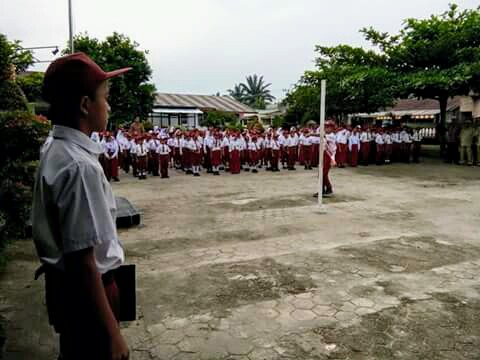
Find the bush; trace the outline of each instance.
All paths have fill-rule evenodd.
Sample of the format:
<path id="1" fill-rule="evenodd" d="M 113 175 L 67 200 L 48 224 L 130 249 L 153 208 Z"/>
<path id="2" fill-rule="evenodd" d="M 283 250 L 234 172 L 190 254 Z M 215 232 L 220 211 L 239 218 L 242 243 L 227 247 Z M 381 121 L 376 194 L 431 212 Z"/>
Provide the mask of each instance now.
<path id="1" fill-rule="evenodd" d="M 15 81 L 12 80 L 0 81 L 0 110 L 11 111 L 28 111 L 27 103 L 27 99 L 21 89 Z"/>
<path id="2" fill-rule="evenodd" d="M 209 111 L 206 116 L 201 122 L 201 126 L 208 127 L 221 127 L 225 126 L 225 124 L 238 122 L 238 118 L 235 114 L 227 112 L 219 111 Z"/>
<path id="3" fill-rule="evenodd" d="M 42 86 L 43 82 L 44 74 L 39 72 L 34 72 L 29 74 L 20 76 L 17 77 L 16 81 L 24 93 L 26 97 L 29 102 L 34 102 L 38 101 L 42 99 Z"/>
<path id="4" fill-rule="evenodd" d="M 281 128 L 285 125 L 286 121 L 285 122 L 285 117 L 280 115 L 276 115 L 272 120 L 272 127 L 275 128 Z"/>
<path id="5" fill-rule="evenodd" d="M 48 134 L 50 123 L 43 117 L 24 112 L 0 112 L 0 154 L 5 155 L 0 158 L 0 224 L 5 221 L 5 227 L 0 236 L 0 248 L 4 245 L 7 238 L 12 238 L 24 235 L 25 226 L 29 218 L 32 199 L 32 193 L 35 173 L 38 163 L 40 149 Z"/>

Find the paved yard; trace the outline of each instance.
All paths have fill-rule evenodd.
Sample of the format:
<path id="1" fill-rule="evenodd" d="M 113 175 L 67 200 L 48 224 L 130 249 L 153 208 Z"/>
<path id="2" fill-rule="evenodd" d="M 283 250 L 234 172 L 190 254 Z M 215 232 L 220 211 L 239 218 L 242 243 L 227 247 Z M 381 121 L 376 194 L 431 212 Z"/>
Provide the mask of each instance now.
<path id="1" fill-rule="evenodd" d="M 138 264 L 138 321 L 124 326 L 123 330 L 131 347 L 133 359 L 447 359 L 480 359 L 480 353 L 480 216 L 480 168 L 449 166 L 431 160 L 426 164 L 334 170 L 336 196 L 328 201 L 328 214 L 317 214 L 312 196 L 316 186 L 315 173 L 302 171 L 292 172 L 193 177 L 174 173 L 168 181 L 156 178 L 140 181 L 124 175 L 114 187 L 115 194 L 127 197 L 144 212 L 143 226 L 121 232 L 129 262 Z M 31 241 L 21 241 L 11 246 L 7 253 L 13 258 L 0 282 L 0 315 L 7 324 L 6 359 L 54 359 L 57 340 L 46 324 L 41 281 L 31 280 L 37 263 Z"/>

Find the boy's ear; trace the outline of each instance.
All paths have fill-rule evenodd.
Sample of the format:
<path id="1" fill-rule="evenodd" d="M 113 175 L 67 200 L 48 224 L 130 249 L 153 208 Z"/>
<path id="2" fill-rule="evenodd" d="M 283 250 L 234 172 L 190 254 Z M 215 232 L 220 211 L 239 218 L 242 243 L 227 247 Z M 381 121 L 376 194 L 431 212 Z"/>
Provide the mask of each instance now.
<path id="1" fill-rule="evenodd" d="M 80 100 L 80 111 L 83 116 L 87 116 L 89 112 L 89 109 L 91 101 L 89 97 L 87 96 L 82 96 Z"/>

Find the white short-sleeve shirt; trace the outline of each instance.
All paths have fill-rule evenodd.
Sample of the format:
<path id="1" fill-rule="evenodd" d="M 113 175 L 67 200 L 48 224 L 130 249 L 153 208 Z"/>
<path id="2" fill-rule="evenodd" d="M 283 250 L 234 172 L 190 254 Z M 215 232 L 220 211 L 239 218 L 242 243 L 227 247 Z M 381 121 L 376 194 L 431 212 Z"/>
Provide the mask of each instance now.
<path id="1" fill-rule="evenodd" d="M 42 154 L 36 176 L 33 198 L 32 214 L 33 236 L 36 248 L 41 261 L 62 270 L 64 270 L 63 255 L 69 253 L 93 247 L 98 271 L 102 274 L 119 267 L 124 261 L 124 252 L 117 235 L 116 226 L 116 203 L 110 184 L 106 179 L 101 166 L 98 161 L 98 155 L 103 152 L 102 146 L 96 143 L 83 133 L 75 129 L 56 125 L 52 133 L 53 140 L 47 150 Z"/>

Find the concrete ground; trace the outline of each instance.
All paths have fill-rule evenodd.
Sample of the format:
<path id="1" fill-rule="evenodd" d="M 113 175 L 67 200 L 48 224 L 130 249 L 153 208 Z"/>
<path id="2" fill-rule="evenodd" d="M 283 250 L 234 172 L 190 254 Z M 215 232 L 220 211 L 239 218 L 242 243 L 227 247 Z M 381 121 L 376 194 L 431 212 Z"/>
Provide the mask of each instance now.
<path id="1" fill-rule="evenodd" d="M 193 177 L 174 172 L 168 181 L 152 177 L 143 182 L 124 175 L 114 187 L 115 193 L 126 197 L 143 211 L 143 226 L 120 232 L 125 245 L 128 262 L 138 264 L 138 321 L 124 325 L 123 331 L 132 350 L 132 359 L 356 359 L 480 359 L 480 242 L 479 231 L 480 199 L 480 168 L 466 168 L 428 160 L 422 164 L 333 170 L 336 196 L 326 201 L 328 213 L 319 215 L 312 195 L 317 185 L 316 173 L 305 171 L 270 173 Z M 20 241 L 9 247 L 8 252 L 12 259 L 0 281 L 0 315 L 7 326 L 6 359 L 55 359 L 56 338 L 47 326 L 41 281 L 32 281 L 37 262 L 31 241 Z"/>

